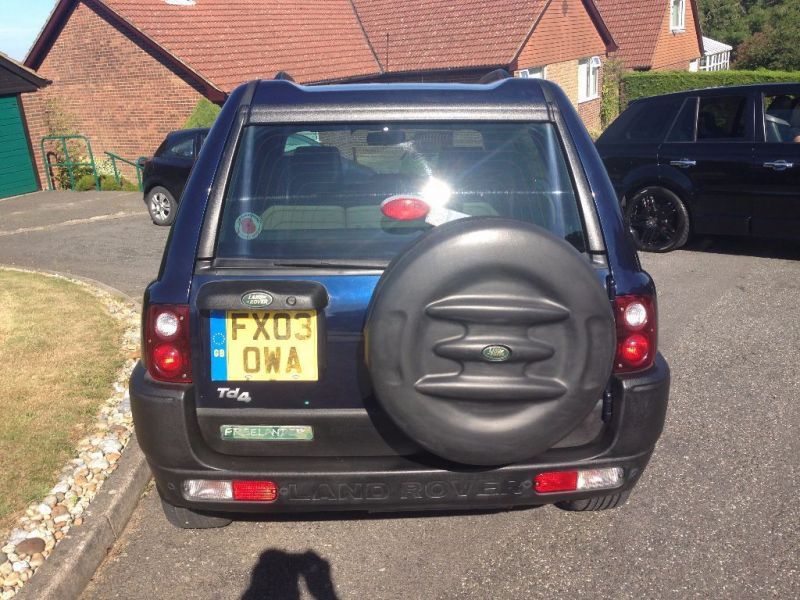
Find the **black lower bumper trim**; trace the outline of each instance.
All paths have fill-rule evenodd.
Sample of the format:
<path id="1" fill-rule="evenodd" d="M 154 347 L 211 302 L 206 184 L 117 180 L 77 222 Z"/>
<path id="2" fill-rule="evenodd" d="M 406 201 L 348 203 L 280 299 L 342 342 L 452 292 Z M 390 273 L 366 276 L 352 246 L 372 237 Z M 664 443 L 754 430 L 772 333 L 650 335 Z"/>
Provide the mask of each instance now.
<path id="1" fill-rule="evenodd" d="M 536 474 L 545 470 L 555 470 L 551 465 L 519 465 L 481 472 L 463 473 L 439 470 L 320 474 L 258 473 L 236 473 L 214 474 L 206 472 L 183 472 L 158 469 L 155 473 L 160 493 L 168 502 L 200 510 L 242 512 L 305 512 L 339 510 L 358 510 L 376 512 L 408 510 L 441 510 L 495 508 L 544 504 L 605 494 L 633 487 L 651 457 L 649 452 L 644 455 L 621 460 L 580 464 L 581 469 L 615 466 L 624 468 L 624 484 L 615 489 L 545 494 L 536 493 L 533 482 Z M 275 481 L 279 491 L 278 500 L 267 503 L 222 501 L 206 502 L 186 499 L 182 493 L 182 483 L 188 479 L 246 479 Z M 577 465 L 563 465 L 564 469 L 577 468 Z"/>
<path id="2" fill-rule="evenodd" d="M 402 456 L 340 457 L 264 457 L 222 455 L 205 445 L 194 413 L 190 387 L 157 384 L 148 378 L 140 365 L 131 377 L 131 401 L 138 439 L 154 474 L 160 493 L 170 503 L 203 511 L 255 512 L 272 513 L 342 510 L 385 511 L 414 510 L 491 509 L 543 504 L 615 493 L 634 487 L 647 463 L 664 425 L 669 389 L 669 369 L 660 355 L 653 369 L 634 377 L 616 380 L 612 387 L 613 411 L 606 438 L 595 445 L 582 448 L 552 450 L 529 462 L 494 468 L 468 467 Z M 279 498 L 273 503 L 250 503 L 225 501 L 201 502 L 185 498 L 182 491 L 183 482 L 189 479 L 232 480 L 272 480 L 279 488 Z M 538 495 L 533 487 L 533 477 L 543 471 L 585 469 L 620 466 L 624 471 L 624 486 L 614 489 Z"/>

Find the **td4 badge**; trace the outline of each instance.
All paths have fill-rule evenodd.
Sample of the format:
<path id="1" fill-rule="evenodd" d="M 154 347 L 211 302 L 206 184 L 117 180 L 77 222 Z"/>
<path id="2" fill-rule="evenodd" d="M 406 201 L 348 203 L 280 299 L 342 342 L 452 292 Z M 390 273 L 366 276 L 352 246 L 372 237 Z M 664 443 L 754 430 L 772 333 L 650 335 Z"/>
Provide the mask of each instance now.
<path id="1" fill-rule="evenodd" d="M 241 388 L 218 387 L 217 390 L 219 399 L 225 398 L 234 399 L 241 402 L 249 403 L 252 399 L 248 391 L 239 392 Z"/>

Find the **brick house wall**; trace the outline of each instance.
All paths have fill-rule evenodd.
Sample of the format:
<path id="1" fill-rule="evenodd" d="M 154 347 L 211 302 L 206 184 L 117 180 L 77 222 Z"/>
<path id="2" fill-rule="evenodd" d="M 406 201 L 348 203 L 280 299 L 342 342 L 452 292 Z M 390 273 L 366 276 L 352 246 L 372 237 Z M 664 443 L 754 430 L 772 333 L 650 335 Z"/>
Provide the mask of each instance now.
<path id="1" fill-rule="evenodd" d="M 664 12 L 664 17 L 658 34 L 659 38 L 656 44 L 652 62 L 652 70 L 688 70 L 690 62 L 699 59 L 702 53 L 699 47 L 698 38 L 693 10 L 694 2 L 686 0 L 685 29 L 679 32 L 671 32 L 671 15 L 668 2 L 664 2 L 667 6 Z"/>
<path id="2" fill-rule="evenodd" d="M 579 59 L 547 65 L 546 70 L 546 79 L 558 84 L 564 91 L 577 110 L 586 127 L 590 132 L 597 133 L 601 132 L 601 97 L 582 102 L 578 102 L 578 89 L 579 85 L 578 72 Z M 601 66 L 599 75 L 598 92 L 602 92 L 602 80 L 603 70 Z M 605 58 L 601 55 L 601 61 L 605 64 Z"/>
<path id="3" fill-rule="evenodd" d="M 48 123 L 64 121 L 73 129 L 89 138 L 96 161 L 106 158 L 104 151 L 110 151 L 129 159 L 152 154 L 168 132 L 181 127 L 202 95 L 200 91 L 89 6 L 80 1 L 67 20 L 62 31 L 37 71 L 43 77 L 52 80 L 52 85 L 36 94 L 26 95 L 23 101 L 42 185 L 47 186 L 39 144 L 41 137 L 49 134 Z"/>
<path id="4" fill-rule="evenodd" d="M 604 63 L 606 55 L 606 46 L 585 8 L 580 0 L 562 0 L 550 4 L 542 16 L 533 33 L 520 52 L 517 61 L 511 66 L 514 70 L 545 67 L 545 77 L 561 86 L 576 107 L 587 128 L 591 131 L 601 131 L 600 111 L 601 103 L 600 98 L 582 102 L 578 102 L 578 60 L 598 55 Z M 602 66 L 598 88 L 602 89 Z M 575 57 L 565 61 L 564 57 Z"/>

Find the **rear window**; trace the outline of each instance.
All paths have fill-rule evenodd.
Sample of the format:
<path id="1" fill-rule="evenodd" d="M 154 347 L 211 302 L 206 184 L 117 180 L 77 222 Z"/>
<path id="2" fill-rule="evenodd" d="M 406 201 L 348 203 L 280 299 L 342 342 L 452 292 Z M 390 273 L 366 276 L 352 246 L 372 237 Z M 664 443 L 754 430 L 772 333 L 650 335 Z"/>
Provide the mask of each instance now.
<path id="1" fill-rule="evenodd" d="M 194 158 L 194 134 L 189 135 L 179 135 L 168 139 L 162 149 L 159 155 L 164 157 L 187 158 Z"/>
<path id="2" fill-rule="evenodd" d="M 574 187 L 556 131 L 550 123 L 391 124 L 347 124 L 316 126 L 246 126 L 237 151 L 225 199 L 216 252 L 218 258 L 305 259 L 369 259 L 390 260 L 445 215 L 444 220 L 478 216 L 499 216 L 537 224 L 570 242 L 580 251 L 585 250 L 585 238 Z M 381 204 L 397 196 L 422 199 L 432 208 L 428 218 L 401 222 L 383 215 Z"/>
<path id="3" fill-rule="evenodd" d="M 632 105 L 618 117 L 600 138 L 600 143 L 656 142 L 662 142 L 668 128 L 673 121 L 676 113 L 682 102 L 681 98 L 666 98 L 664 99 L 650 99 Z"/>

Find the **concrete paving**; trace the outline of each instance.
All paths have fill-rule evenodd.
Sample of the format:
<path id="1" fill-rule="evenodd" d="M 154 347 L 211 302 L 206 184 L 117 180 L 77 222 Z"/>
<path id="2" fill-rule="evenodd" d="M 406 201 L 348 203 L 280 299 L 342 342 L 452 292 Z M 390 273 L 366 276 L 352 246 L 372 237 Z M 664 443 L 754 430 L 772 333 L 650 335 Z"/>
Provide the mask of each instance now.
<path id="1" fill-rule="evenodd" d="M 800 512 L 798 464 L 800 457 L 800 373 L 797 368 L 800 328 L 796 301 L 800 292 L 800 245 L 716 239 L 696 242 L 687 251 L 641 257 L 658 284 L 662 349 L 673 368 L 673 389 L 666 430 L 647 472 L 627 505 L 618 510 L 589 514 L 565 513 L 551 507 L 489 514 L 353 516 L 325 515 L 267 521 L 242 521 L 220 530 L 185 531 L 172 528 L 162 516 L 155 490 L 147 491 L 118 544 L 83 596 L 87 599 L 240 598 L 789 598 L 800 598 Z M 138 297 L 157 269 L 167 230 L 150 224 L 138 194 L 106 196 L 71 209 L 47 206 L 55 197 L 42 194 L 0 202 L 0 262 L 69 272 L 98 279 Z M 34 208 L 36 201 L 43 207 L 12 223 L 14 212 Z M 36 226 L 41 221 L 56 228 L 3 234 Z M 107 219 L 68 224 L 64 222 L 96 216 Z M 137 215 L 110 217 L 129 210 Z"/>

